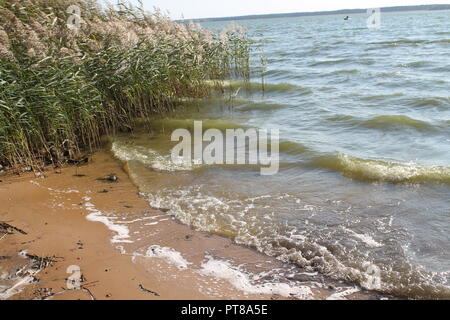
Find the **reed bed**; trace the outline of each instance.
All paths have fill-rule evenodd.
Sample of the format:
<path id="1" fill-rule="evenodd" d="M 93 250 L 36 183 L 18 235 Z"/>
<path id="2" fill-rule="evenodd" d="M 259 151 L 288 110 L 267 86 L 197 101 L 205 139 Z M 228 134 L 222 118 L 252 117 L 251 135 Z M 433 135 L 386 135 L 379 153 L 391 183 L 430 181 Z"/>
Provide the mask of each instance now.
<path id="1" fill-rule="evenodd" d="M 95 0 L 0 0 L 0 165 L 4 167 L 38 169 L 47 164 L 57 164 L 77 157 L 82 150 L 91 150 L 97 147 L 103 135 L 132 130 L 135 118 L 145 119 L 155 114 L 173 110 L 181 98 L 196 98 L 209 96 L 211 87 L 210 81 L 234 77 L 249 78 L 249 45 L 243 29 L 235 26 L 229 27 L 217 35 L 194 24 L 181 24 L 173 22 L 159 12 L 148 13 L 139 8 L 129 5 L 103 8 Z M 81 18 L 79 28 L 70 28 L 74 16 L 66 10 L 73 4 L 80 8 Z"/>

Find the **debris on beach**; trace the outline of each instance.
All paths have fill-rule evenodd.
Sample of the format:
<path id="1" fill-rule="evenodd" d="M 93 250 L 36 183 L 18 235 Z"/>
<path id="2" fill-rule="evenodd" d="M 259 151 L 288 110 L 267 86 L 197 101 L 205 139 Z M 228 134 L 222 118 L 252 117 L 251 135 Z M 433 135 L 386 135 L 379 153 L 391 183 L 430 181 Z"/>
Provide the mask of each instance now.
<path id="1" fill-rule="evenodd" d="M 102 178 L 99 178 L 96 180 L 101 181 L 108 182 L 112 183 L 119 182 L 119 179 L 116 174 L 112 173 Z"/>
<path id="2" fill-rule="evenodd" d="M 41 271 L 53 265 L 55 261 L 55 257 L 40 257 L 36 255 L 29 254 L 25 251 L 21 251 L 16 257 L 1 257 L 5 259 L 0 259 L 0 269 L 1 273 L 0 282 L 0 300 L 5 300 L 19 293 L 28 285 L 39 281 L 37 274 Z"/>
<path id="3" fill-rule="evenodd" d="M 51 288 L 40 288 L 33 293 L 34 300 L 47 300 L 60 293 L 53 293 L 53 289 Z"/>
<path id="4" fill-rule="evenodd" d="M 56 258 L 54 257 L 40 257 L 36 255 L 29 254 L 26 252 L 22 252 L 19 254 L 23 256 L 26 258 L 30 259 L 32 262 L 31 269 L 38 271 L 45 269 L 51 266 L 56 262 Z"/>
<path id="5" fill-rule="evenodd" d="M 167 212 L 171 211 L 171 209 L 165 208 L 159 208 L 151 206 L 150 205 L 150 209 L 162 212 L 163 213 L 169 213 Z"/>
<path id="6" fill-rule="evenodd" d="M 5 234 L 10 234 L 19 233 L 25 235 L 27 235 L 28 234 L 24 231 L 5 222 L 0 222 L 0 237 L 4 235 Z"/>
<path id="7" fill-rule="evenodd" d="M 83 286 L 83 287 L 80 288 L 85 292 L 88 293 L 89 297 L 90 295 L 91 300 L 97 300 L 91 291 L 87 288 Z"/>
<path id="8" fill-rule="evenodd" d="M 70 158 L 67 161 L 68 164 L 75 165 L 79 166 L 84 164 L 88 164 L 90 160 L 90 155 L 88 154 L 84 154 L 78 157 Z"/>
<path id="9" fill-rule="evenodd" d="M 6 247 L 6 251 L 0 256 L 0 300 L 5 300 L 21 292 L 24 287 L 32 283 L 39 282 L 37 275 L 40 271 L 52 266 L 56 259 L 55 257 L 41 257 L 37 255 L 30 254 L 25 250 L 18 251 L 18 249 L 13 249 Z M 16 234 L 22 235 L 27 235 L 27 232 L 8 223 L 2 221 L 0 224 L 0 240 L 7 239 L 7 237 Z"/>
<path id="10" fill-rule="evenodd" d="M 158 297 L 161 296 L 158 293 L 145 288 L 142 284 L 139 284 L 139 289 L 144 292 L 147 293 L 151 294 Z"/>

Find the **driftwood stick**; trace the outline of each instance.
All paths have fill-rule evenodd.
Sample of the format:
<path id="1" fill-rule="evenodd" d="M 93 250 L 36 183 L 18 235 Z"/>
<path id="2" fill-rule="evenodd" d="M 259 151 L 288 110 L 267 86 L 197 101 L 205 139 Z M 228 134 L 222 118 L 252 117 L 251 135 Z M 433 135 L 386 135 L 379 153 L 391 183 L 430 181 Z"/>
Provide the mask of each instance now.
<path id="1" fill-rule="evenodd" d="M 96 300 L 96 299 L 95 297 L 89 289 L 83 286 L 84 287 L 81 287 L 83 291 L 87 292 L 89 295 L 91 299 L 92 300 Z"/>
<path id="2" fill-rule="evenodd" d="M 0 222 L 0 230 L 5 230 L 3 231 L 10 234 L 16 232 L 20 233 L 24 235 L 26 235 L 28 234 L 24 231 L 9 224 L 5 222 Z"/>
<path id="3" fill-rule="evenodd" d="M 155 296 L 159 296 L 157 297 L 161 296 L 156 292 L 149 290 L 143 287 L 141 283 L 139 286 L 139 288 L 140 290 L 147 293 L 151 294 Z"/>
<path id="4" fill-rule="evenodd" d="M 94 286 L 96 284 L 100 282 L 98 281 L 91 281 L 93 282 L 86 283 L 82 286 L 85 288 L 90 287 L 90 286 Z"/>

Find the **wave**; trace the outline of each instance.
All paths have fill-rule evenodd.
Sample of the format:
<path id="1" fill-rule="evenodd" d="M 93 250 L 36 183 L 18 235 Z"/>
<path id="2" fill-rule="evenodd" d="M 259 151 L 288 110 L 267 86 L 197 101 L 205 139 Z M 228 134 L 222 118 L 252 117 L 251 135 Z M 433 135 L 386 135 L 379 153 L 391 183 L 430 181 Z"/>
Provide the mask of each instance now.
<path id="1" fill-rule="evenodd" d="M 297 72 L 283 69 L 272 69 L 265 72 L 264 71 L 264 76 L 274 80 L 281 79 L 284 81 L 289 80 L 296 80 L 301 79 L 305 77 L 305 75 Z M 255 76 L 260 76 L 260 73 L 255 73 Z"/>
<path id="2" fill-rule="evenodd" d="M 413 163 L 390 162 L 358 158 L 340 153 L 323 155 L 299 143 L 291 141 L 281 141 L 279 145 L 279 152 L 286 155 L 296 156 L 294 162 L 280 162 L 280 168 L 287 169 L 299 166 L 304 167 L 305 165 L 339 172 L 345 177 L 358 180 L 372 182 L 376 181 L 396 183 L 416 183 L 431 182 L 450 183 L 450 167 L 440 166 L 423 166 Z M 200 170 L 207 166 L 198 164 L 190 165 L 183 163 L 173 162 L 170 153 L 159 152 L 139 142 L 131 140 L 116 138 L 112 144 L 111 151 L 117 159 L 125 162 L 136 161 L 156 171 L 170 172 Z M 204 121 L 204 129 L 211 128 L 220 128 L 224 130 L 230 128 L 236 128 L 237 126 L 224 121 L 214 120 Z M 166 120 L 173 128 L 180 128 L 193 129 L 193 120 Z M 259 169 L 259 166 L 225 166 L 221 167 L 238 170 L 245 169 Z M 353 116 L 342 115 L 332 118 L 338 121 L 354 121 Z"/>
<path id="3" fill-rule="evenodd" d="M 314 224 L 309 223 L 309 232 L 301 232 L 288 223 L 279 221 L 275 213 L 266 210 L 271 207 L 282 208 L 283 205 L 290 204 L 289 208 L 302 207 L 309 212 L 320 208 L 302 203 L 298 196 L 289 194 L 263 194 L 250 197 L 226 194 L 222 195 L 210 192 L 205 185 L 190 185 L 181 188 L 171 189 L 161 189 L 145 193 L 152 207 L 171 208 L 170 214 L 182 223 L 206 232 L 212 232 L 230 237 L 238 244 L 247 246 L 269 256 L 275 257 L 283 262 L 296 264 L 312 274 L 319 272 L 337 280 L 343 280 L 355 283 L 368 290 L 374 290 L 403 297 L 434 298 L 448 298 L 450 293 L 448 287 L 426 285 L 423 272 L 404 262 L 388 265 L 386 269 L 381 270 L 378 266 L 380 262 L 375 262 L 367 255 L 361 255 L 353 250 L 349 251 L 337 241 L 352 238 L 357 244 L 358 248 L 368 248 L 372 250 L 384 247 L 385 243 L 368 232 L 363 232 L 347 226 L 334 230 L 332 238 L 321 226 L 317 230 Z M 380 270 L 380 274 L 376 279 L 373 271 Z"/>
<path id="4" fill-rule="evenodd" d="M 450 43 L 450 39 L 437 39 L 433 40 L 417 39 L 402 39 L 398 40 L 391 41 L 377 42 L 373 42 L 368 44 L 371 45 L 384 47 L 388 47 L 388 48 L 392 47 L 407 46 L 413 46 L 413 47 L 426 44 L 446 44 Z"/>
<path id="5" fill-rule="evenodd" d="M 412 128 L 418 130 L 427 130 L 431 131 L 435 130 L 435 127 L 427 122 L 411 118 L 407 116 L 401 115 L 381 115 L 373 118 L 362 123 L 362 125 L 368 128 L 379 129 L 393 129 L 405 127 Z"/>
<path id="6" fill-rule="evenodd" d="M 378 45 L 382 46 L 393 47 L 401 45 L 405 45 L 416 46 L 421 44 L 430 42 L 430 40 L 418 39 L 400 39 L 398 40 L 391 41 L 373 42 L 369 43 L 369 45 Z"/>
<path id="7" fill-rule="evenodd" d="M 355 117 L 351 115 L 345 115 L 340 114 L 340 115 L 333 116 L 326 119 L 327 121 L 336 122 L 346 122 L 350 125 L 360 127 L 372 129 L 387 130 L 394 130 L 406 128 L 412 129 L 420 131 L 434 131 L 438 128 L 427 122 L 411 118 L 407 116 L 403 115 L 381 115 L 368 119 L 363 119 Z"/>
<path id="8" fill-rule="evenodd" d="M 448 109 L 450 105 L 450 98 L 440 97 L 422 97 L 418 98 L 415 98 L 405 101 L 405 105 L 406 104 L 410 106 L 422 108 L 420 107 L 438 107 Z"/>
<path id="9" fill-rule="evenodd" d="M 280 152 L 292 155 L 298 155 L 303 154 L 310 151 L 307 147 L 299 143 L 294 142 L 290 141 L 281 141 L 279 145 L 279 150 Z"/>
<path id="10" fill-rule="evenodd" d="M 245 103 L 240 103 L 236 109 L 236 110 L 241 111 L 266 111 L 282 109 L 288 107 L 287 105 L 278 104 L 260 103 L 252 102 L 249 102 Z"/>
<path id="11" fill-rule="evenodd" d="M 430 41 L 430 43 L 437 43 L 444 44 L 448 44 L 450 43 L 450 39 L 439 39 L 441 40 Z"/>
<path id="12" fill-rule="evenodd" d="M 294 92 L 303 95 L 311 94 L 312 90 L 311 89 L 290 83 L 266 83 L 263 85 L 260 83 L 255 82 L 235 81 L 224 81 L 223 84 L 225 88 L 229 89 L 234 91 L 240 88 L 244 90 L 253 92 L 254 91 L 260 92 L 264 90 L 266 92 L 272 92 L 274 93 L 279 92 L 283 93 Z"/>
<path id="13" fill-rule="evenodd" d="M 390 94 L 384 94 L 374 95 L 364 96 L 359 99 L 363 101 L 368 101 L 370 102 L 375 101 L 373 102 L 385 101 L 385 99 L 388 99 L 400 97 L 404 95 L 403 93 L 394 93 Z"/>
<path id="14" fill-rule="evenodd" d="M 345 69 L 341 70 L 337 70 L 330 73 L 336 75 L 343 74 L 355 74 L 359 73 L 359 70 L 357 69 Z"/>
<path id="15" fill-rule="evenodd" d="M 138 162 L 151 168 L 156 171 L 167 172 L 186 171 L 190 171 L 201 166 L 196 166 L 188 165 L 182 162 L 178 163 L 173 162 L 170 155 L 163 155 L 149 148 L 124 141 L 117 140 L 112 143 L 111 152 L 113 153 L 114 157 L 124 162 Z"/>
<path id="16" fill-rule="evenodd" d="M 349 59 L 339 59 L 335 60 L 327 60 L 317 61 L 310 64 L 310 66 L 315 67 L 313 66 L 330 65 L 341 64 L 346 63 L 350 63 L 354 62 L 353 60 Z"/>
<path id="17" fill-rule="evenodd" d="M 438 166 L 422 166 L 412 163 L 402 163 L 388 162 L 373 160 L 362 159 L 353 157 L 341 153 L 333 155 L 321 156 L 310 161 L 311 166 L 323 168 L 342 173 L 342 175 L 353 179 L 367 181 L 379 181 L 395 183 L 410 183 L 431 182 L 450 183 L 450 167 Z"/>
<path id="18" fill-rule="evenodd" d="M 211 80 L 205 82 L 211 87 L 216 87 L 218 84 L 229 90 L 235 91 L 239 89 L 249 91 L 257 91 L 262 92 L 264 87 L 264 91 L 269 92 L 294 92 L 304 94 L 310 94 L 312 93 L 311 89 L 290 83 L 267 83 L 263 84 L 258 82 L 236 81 L 231 81 Z"/>
<path id="19" fill-rule="evenodd" d="M 279 40 L 272 38 L 258 38 L 260 39 L 250 40 L 250 42 L 255 43 L 275 43 L 279 41 Z"/>
<path id="20" fill-rule="evenodd" d="M 326 119 L 327 121 L 336 122 L 344 122 L 355 123 L 358 121 L 356 117 L 355 117 L 351 115 L 340 114 L 333 116 L 329 117 Z"/>
<path id="21" fill-rule="evenodd" d="M 148 121 L 152 129 L 157 132 L 167 133 L 169 134 L 177 129 L 186 129 L 193 132 L 194 128 L 194 121 L 201 121 L 203 130 L 213 129 L 217 129 L 223 131 L 227 129 L 234 129 L 245 128 L 245 126 L 230 122 L 225 120 L 215 119 L 198 119 L 200 120 L 192 119 L 159 119 Z"/>
<path id="22" fill-rule="evenodd" d="M 431 65 L 430 61 L 413 61 L 415 62 L 404 63 L 397 65 L 397 67 L 408 68 L 416 68 L 425 67 Z"/>
<path id="23" fill-rule="evenodd" d="M 218 106 L 226 107 L 233 110 L 245 112 L 250 111 L 267 111 L 287 108 L 293 106 L 288 104 L 283 104 L 263 102 L 258 102 L 249 100 L 241 99 L 233 99 L 233 100 L 221 98 L 215 98 L 217 99 L 210 98 L 212 99 L 197 99 L 182 101 L 181 100 L 180 105 L 192 107 L 205 106 L 217 105 Z M 187 121 L 193 121 L 192 119 Z"/>

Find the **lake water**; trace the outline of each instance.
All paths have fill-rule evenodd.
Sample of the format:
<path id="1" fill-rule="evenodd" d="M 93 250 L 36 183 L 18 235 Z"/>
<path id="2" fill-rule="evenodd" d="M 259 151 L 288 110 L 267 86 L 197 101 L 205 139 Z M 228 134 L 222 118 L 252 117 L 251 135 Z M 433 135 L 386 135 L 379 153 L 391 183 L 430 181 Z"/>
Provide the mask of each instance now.
<path id="1" fill-rule="evenodd" d="M 285 261 L 369 289 L 407 298 L 450 298 L 450 11 L 382 13 L 382 29 L 371 30 L 366 27 L 366 15 L 353 15 L 347 22 L 340 16 L 327 16 L 239 21 L 254 42 L 252 61 L 255 67 L 251 84 L 232 83 L 230 92 L 241 89 L 235 98 L 229 94 L 187 103 L 174 114 L 154 122 L 155 133 L 137 133 L 116 138 L 111 148 L 119 159 L 127 161 L 130 174 L 154 207 L 166 208 L 182 222 L 203 230 L 228 235 L 238 242 Z M 280 129 L 280 172 L 273 176 L 261 176 L 258 168 L 250 166 L 201 166 L 188 171 L 170 162 L 170 135 L 173 129 L 192 126 L 193 119 L 203 120 L 204 127 L 221 129 L 243 127 Z M 263 92 L 259 67 L 261 55 L 267 60 L 264 76 L 265 87 Z M 206 28 L 219 29 L 227 22 L 203 24 Z"/>

